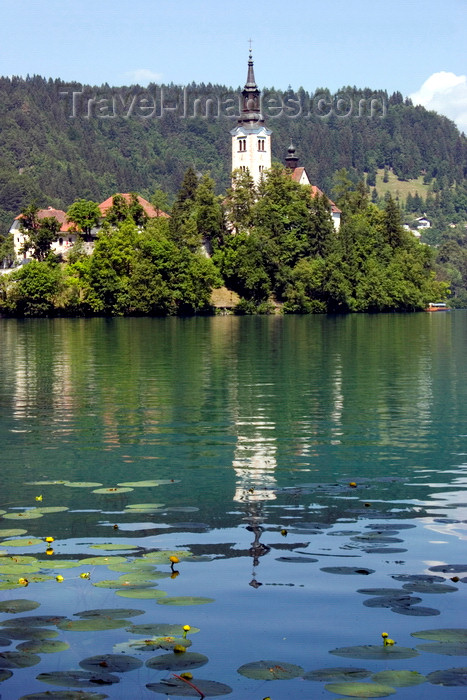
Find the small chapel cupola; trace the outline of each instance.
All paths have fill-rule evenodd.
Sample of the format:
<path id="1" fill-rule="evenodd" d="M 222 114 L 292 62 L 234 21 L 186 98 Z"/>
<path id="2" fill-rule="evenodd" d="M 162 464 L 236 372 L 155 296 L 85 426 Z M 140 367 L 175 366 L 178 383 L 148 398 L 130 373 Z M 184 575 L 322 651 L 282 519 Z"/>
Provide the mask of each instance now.
<path id="1" fill-rule="evenodd" d="M 239 169 L 244 171 L 248 171 L 257 184 L 261 178 L 263 173 L 271 167 L 271 131 L 266 128 L 264 118 L 261 112 L 261 106 L 260 91 L 256 84 L 252 55 L 250 50 L 248 65 L 247 80 L 241 95 L 239 115 L 237 126 L 230 132 L 232 136 L 232 171 Z"/>
<path id="2" fill-rule="evenodd" d="M 287 169 L 295 170 L 298 166 L 299 157 L 296 155 L 296 151 L 292 141 L 288 149 L 287 155 L 285 159 L 285 165 Z"/>

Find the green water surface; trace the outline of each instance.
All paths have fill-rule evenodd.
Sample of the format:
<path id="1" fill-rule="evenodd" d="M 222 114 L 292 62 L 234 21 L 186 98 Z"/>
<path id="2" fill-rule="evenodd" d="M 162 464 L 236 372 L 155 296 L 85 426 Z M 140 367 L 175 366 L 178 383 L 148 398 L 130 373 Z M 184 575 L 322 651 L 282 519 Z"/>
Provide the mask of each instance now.
<path id="1" fill-rule="evenodd" d="M 290 317 L 234 317 L 171 319 L 102 319 L 0 320 L 0 388 L 1 530 L 22 529 L 24 534 L 0 534 L 0 584 L 18 580 L 1 570 L 3 559 L 18 555 L 38 558 L 37 571 L 51 578 L 0 591 L 0 602 L 23 598 L 39 602 L 39 608 L 15 616 L 62 615 L 76 621 L 76 612 L 92 609 L 138 609 L 141 613 L 118 628 L 78 631 L 50 626 L 70 648 L 54 653 L 40 653 L 37 664 L 16 670 L 0 684 L 1 697 L 14 700 L 33 692 L 60 691 L 60 687 L 37 680 L 38 674 L 79 669 L 80 661 L 95 654 L 126 653 L 144 662 L 168 650 L 134 648 L 149 635 L 130 631 L 131 625 L 174 624 L 198 628 L 189 650 L 209 657 L 205 666 L 191 671 L 194 677 L 228 684 L 233 700 L 337 697 L 323 682 L 303 680 L 303 674 L 320 668 L 356 666 L 372 673 L 395 669 L 427 673 L 467 665 L 466 652 L 450 655 L 420 651 L 415 658 L 374 660 L 340 658 L 329 653 L 337 647 L 381 644 L 381 632 L 387 631 L 399 647 L 414 648 L 422 642 L 410 633 L 435 628 L 466 628 L 467 534 L 467 312 Z M 392 578 L 401 575 L 436 575 L 456 590 L 411 592 L 426 613 L 366 605 L 372 594 L 358 593 L 359 589 L 400 588 L 407 582 Z M 117 699 L 163 697 L 145 686 L 172 677 L 172 671 L 142 666 L 118 675 L 120 682 L 85 689 Z M 111 588 L 92 584 L 136 573 L 145 558 L 155 579 L 143 581 L 141 590 L 160 591 L 176 601 L 125 597 L 129 584 Z M 292 680 L 255 680 L 236 672 L 242 665 L 261 660 L 300 666 L 304 672 Z M 444 687 L 428 683 L 396 689 L 399 698 L 465 698 L 465 686 Z M 120 571 L 107 568 L 108 561 L 79 564 L 80 558 L 119 556 Z M 68 508 L 30 519 L 32 508 Z M 0 652 L 12 652 L 25 640 L 13 639 Z M 430 566 L 457 565 L 456 571 L 432 572 Z M 54 536 L 53 554 L 46 555 L 46 536 Z M 195 597 L 210 598 L 212 602 L 185 606 Z M 169 553 L 179 552 L 180 563 L 170 566 Z M 24 577 L 28 578 L 33 563 L 24 562 Z M 75 568 L 59 569 L 65 561 L 76 561 Z M 0 611 L 0 624 L 15 615 Z M 102 549 L 95 546 L 125 546 L 129 549 Z"/>

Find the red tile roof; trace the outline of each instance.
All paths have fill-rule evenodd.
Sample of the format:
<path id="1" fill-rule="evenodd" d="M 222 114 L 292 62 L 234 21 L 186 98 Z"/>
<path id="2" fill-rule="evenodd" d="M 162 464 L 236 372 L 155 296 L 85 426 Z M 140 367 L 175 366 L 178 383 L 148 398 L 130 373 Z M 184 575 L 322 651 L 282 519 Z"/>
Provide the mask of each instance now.
<path id="1" fill-rule="evenodd" d="M 138 195 L 137 198 L 138 202 L 142 207 L 148 218 L 155 218 L 159 217 L 166 218 L 170 218 L 168 214 L 159 209 L 157 209 L 145 199 Z M 105 216 L 107 212 L 113 205 L 113 198 L 117 195 L 113 195 L 98 205 L 102 215 Z M 131 193 L 117 193 L 123 197 L 129 205 L 131 201 Z"/>
<path id="2" fill-rule="evenodd" d="M 38 219 L 43 219 L 49 217 L 54 217 L 58 220 L 61 225 L 60 232 L 67 232 L 73 228 L 73 224 L 67 222 L 66 217 L 66 213 L 62 210 L 54 209 L 52 206 L 47 208 L 38 210 L 37 215 Z M 21 219 L 23 215 L 20 214 L 14 219 L 17 220 Z"/>
<path id="3" fill-rule="evenodd" d="M 299 166 L 292 171 L 291 176 L 293 181 L 299 182 L 306 168 Z M 312 196 L 323 195 L 324 193 L 315 185 L 310 184 Z M 332 200 L 328 197 L 327 198 L 331 208 L 332 213 L 341 213 L 341 211 Z"/>

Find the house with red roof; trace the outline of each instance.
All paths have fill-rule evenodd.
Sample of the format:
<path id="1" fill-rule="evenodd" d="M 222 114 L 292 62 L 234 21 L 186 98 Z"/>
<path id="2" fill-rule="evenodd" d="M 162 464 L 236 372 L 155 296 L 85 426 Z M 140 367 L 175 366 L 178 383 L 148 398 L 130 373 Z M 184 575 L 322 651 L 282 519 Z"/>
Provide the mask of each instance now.
<path id="1" fill-rule="evenodd" d="M 38 210 L 37 215 L 40 220 L 49 217 L 55 217 L 60 224 L 59 237 L 51 246 L 51 250 L 56 254 L 65 257 L 76 242 L 79 234 L 74 223 L 67 220 L 67 212 L 51 207 Z M 19 252 L 27 239 L 27 232 L 21 230 L 21 213 L 15 219 L 9 231 L 13 237 L 15 254 L 17 258 L 26 259 L 31 256 L 29 252 Z M 166 212 L 156 208 L 141 196 L 137 195 L 137 202 L 142 208 L 148 219 L 159 218 L 170 218 Z M 98 205 L 103 221 L 112 206 L 115 194 Z M 91 240 L 83 244 L 88 254 L 92 252 L 95 240 L 99 232 L 100 226 L 91 230 Z M 132 202 L 132 195 L 128 193 L 118 193 L 129 206 Z"/>

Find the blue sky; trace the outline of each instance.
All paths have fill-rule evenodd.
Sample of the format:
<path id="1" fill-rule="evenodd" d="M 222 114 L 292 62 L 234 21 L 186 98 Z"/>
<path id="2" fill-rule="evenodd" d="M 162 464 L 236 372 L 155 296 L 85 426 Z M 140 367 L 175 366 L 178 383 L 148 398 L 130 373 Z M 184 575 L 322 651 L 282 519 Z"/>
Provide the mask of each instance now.
<path id="1" fill-rule="evenodd" d="M 1 0 L 1 37 L 0 75 L 32 74 L 89 84 L 123 85 L 138 82 L 144 86 L 150 81 L 184 85 L 193 82 L 216 83 L 235 88 L 245 83 L 248 40 L 252 39 L 256 78 L 260 87 L 293 88 L 303 87 L 312 93 L 317 87 L 326 87 L 334 92 L 347 85 L 399 92 L 454 119 L 467 133 L 467 80 L 466 76 L 467 0 L 391 0 L 297 0 L 288 3 L 277 0 L 238 0 L 228 3 L 216 0 Z"/>

